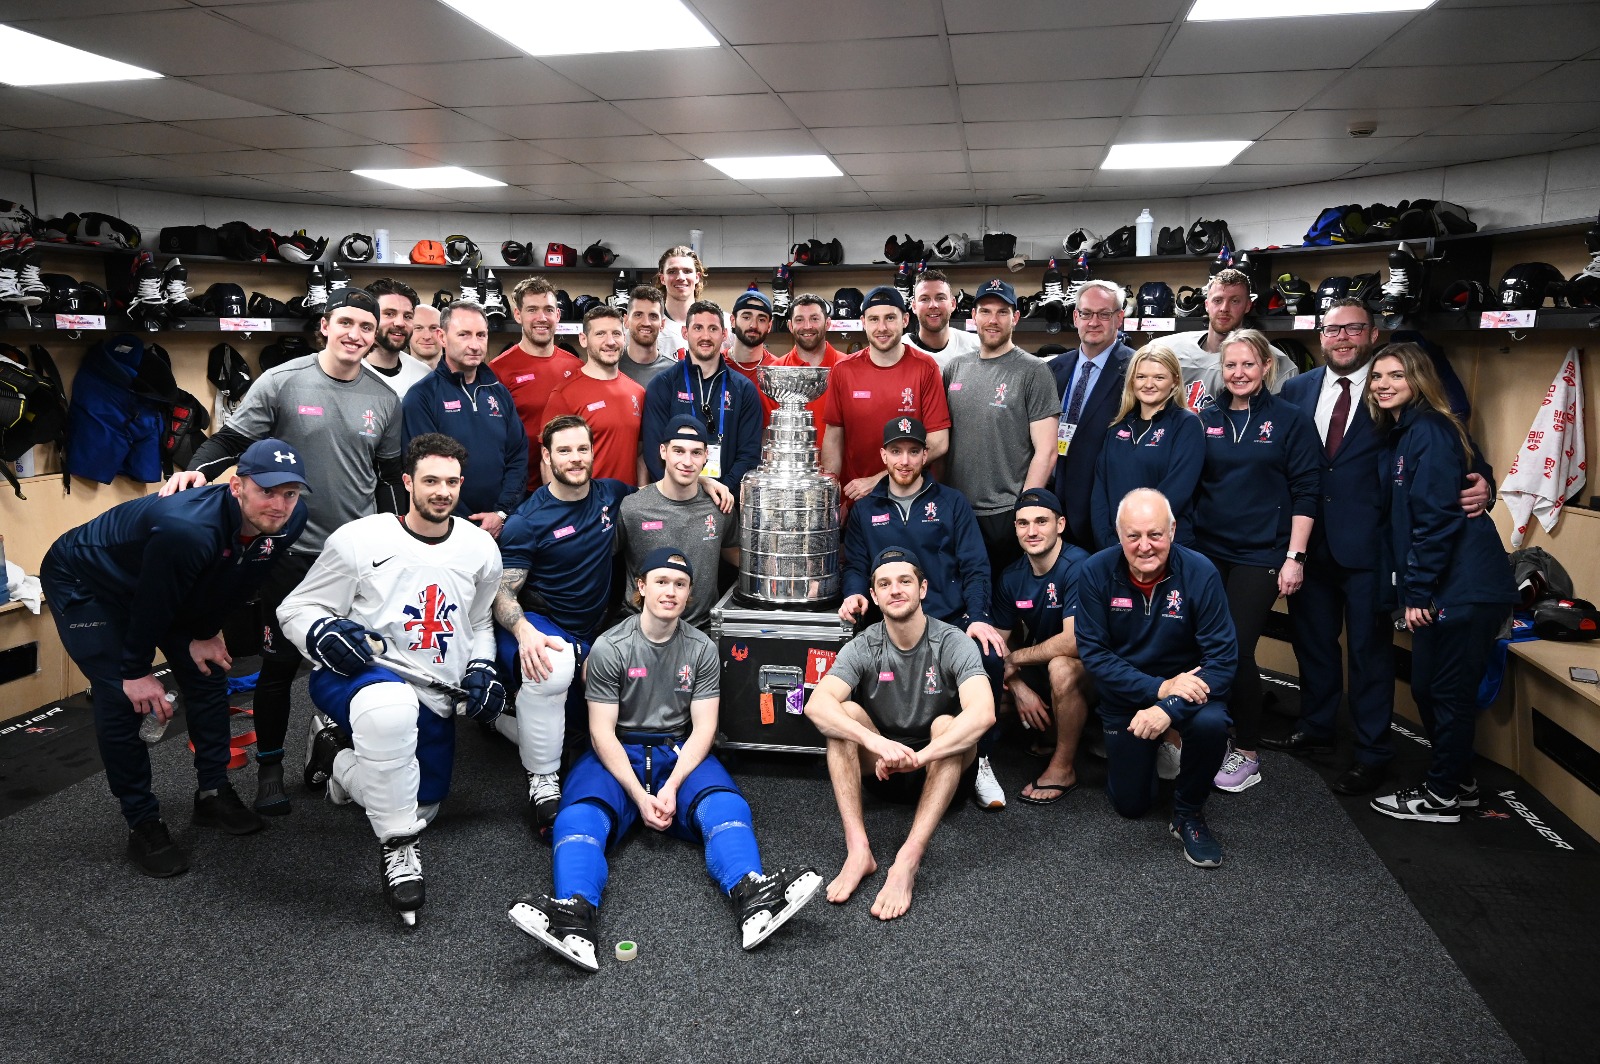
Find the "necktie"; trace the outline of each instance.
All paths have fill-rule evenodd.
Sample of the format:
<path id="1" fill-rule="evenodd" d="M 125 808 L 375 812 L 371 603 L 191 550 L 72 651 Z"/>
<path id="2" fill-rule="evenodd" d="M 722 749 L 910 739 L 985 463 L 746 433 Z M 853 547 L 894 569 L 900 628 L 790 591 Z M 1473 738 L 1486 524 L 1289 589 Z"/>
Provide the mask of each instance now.
<path id="1" fill-rule="evenodd" d="M 1350 382 L 1349 377 L 1341 377 L 1338 382 L 1341 392 L 1334 405 L 1329 424 L 1325 444 L 1326 456 L 1330 459 L 1336 456 L 1344 437 L 1351 407 Z"/>
<path id="2" fill-rule="evenodd" d="M 1086 360 L 1070 398 L 1067 414 L 1067 420 L 1075 426 L 1080 420 L 1090 380 L 1095 368 L 1095 364 Z"/>

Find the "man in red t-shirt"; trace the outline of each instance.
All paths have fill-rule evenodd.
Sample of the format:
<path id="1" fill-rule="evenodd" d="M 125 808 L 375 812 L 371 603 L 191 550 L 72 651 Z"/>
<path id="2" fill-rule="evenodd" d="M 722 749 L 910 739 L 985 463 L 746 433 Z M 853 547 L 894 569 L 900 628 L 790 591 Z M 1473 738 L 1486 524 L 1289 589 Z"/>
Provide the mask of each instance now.
<path id="1" fill-rule="evenodd" d="M 731 314 L 731 344 L 724 357 L 729 368 L 743 375 L 760 389 L 758 371 L 760 367 L 778 364 L 778 359 L 767 349 L 766 340 L 772 330 L 772 305 L 767 296 L 757 290 L 750 289 L 736 297 Z"/>
<path id="2" fill-rule="evenodd" d="M 511 393 L 518 414 L 524 425 L 529 445 L 529 492 L 541 485 L 541 434 L 545 423 L 544 410 L 550 395 L 557 386 L 582 372 L 583 363 L 570 353 L 556 346 L 556 327 L 561 317 L 553 284 L 541 277 L 528 277 L 518 282 L 512 293 L 513 315 L 523 331 L 521 341 L 490 361 L 490 368 Z"/>
<path id="3" fill-rule="evenodd" d="M 948 448 L 950 420 L 941 373 L 934 360 L 903 342 L 908 311 L 903 296 L 891 286 L 875 287 L 863 301 L 862 323 L 869 347 L 840 361 L 830 373 L 830 382 L 825 396 L 824 417 L 827 426 L 822 453 L 823 469 L 838 476 L 846 500 L 858 500 L 870 491 L 885 474 L 880 452 L 883 425 L 899 414 L 919 418 L 926 430 L 926 449 L 930 461 L 943 455 Z"/>
<path id="4" fill-rule="evenodd" d="M 832 306 L 817 294 L 804 293 L 793 300 L 788 328 L 795 339 L 795 349 L 777 360 L 776 365 L 786 367 L 821 367 L 831 371 L 838 362 L 847 357 L 826 341 Z M 817 446 L 822 447 L 826 426 L 824 414 L 827 392 L 806 404 L 806 409 L 811 412 L 817 435 Z M 768 419 L 778 404 L 763 393 L 763 408 Z"/>
<path id="5" fill-rule="evenodd" d="M 593 478 L 615 478 L 635 487 L 647 480 L 639 451 L 644 389 L 619 371 L 628 339 L 621 311 L 601 303 L 585 313 L 580 343 L 588 355 L 579 374 L 555 387 L 544 409 L 544 421 L 563 415 L 576 414 L 588 424 L 593 442 Z M 551 473 L 547 467 L 542 473 L 548 482 Z"/>

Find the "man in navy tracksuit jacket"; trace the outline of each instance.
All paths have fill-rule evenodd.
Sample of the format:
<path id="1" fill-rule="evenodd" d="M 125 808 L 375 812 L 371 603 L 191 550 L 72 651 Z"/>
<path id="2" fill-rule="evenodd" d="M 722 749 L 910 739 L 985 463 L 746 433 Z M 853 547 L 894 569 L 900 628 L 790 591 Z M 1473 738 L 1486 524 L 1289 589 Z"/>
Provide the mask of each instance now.
<path id="1" fill-rule="evenodd" d="M 129 856 L 140 869 L 154 876 L 173 876 L 187 869 L 187 856 L 171 841 L 152 790 L 149 755 L 139 730 L 149 712 L 162 721 L 173 711 L 152 666 L 157 650 L 164 654 L 182 695 L 199 784 L 194 822 L 242 835 L 262 828 L 263 820 L 239 800 L 227 780 L 230 732 L 226 669 L 232 664 L 220 632 L 225 616 L 253 594 L 306 527 L 304 466 L 292 445 L 271 438 L 253 443 L 241 457 L 231 482 L 164 497 L 152 495 L 121 504 L 56 539 L 41 565 L 40 578 L 65 650 L 90 681 L 98 742 L 109 785 L 130 827 Z"/>
<path id="2" fill-rule="evenodd" d="M 1176 781 L 1171 832 L 1183 842 L 1186 858 L 1200 868 L 1221 864 L 1221 848 L 1210 835 L 1201 811 L 1226 751 L 1229 722 L 1226 702 L 1237 664 L 1236 635 L 1218 572 L 1203 555 L 1172 543 L 1176 523 L 1165 497 L 1151 488 L 1129 494 L 1118 515 L 1119 545 L 1097 553 L 1080 567 L 1075 606 L 1076 635 L 1080 656 L 1096 684 L 1105 731 L 1108 766 L 1107 792 L 1117 813 L 1138 818 L 1153 805 L 1157 795 L 1156 755 L 1163 736 L 1172 727 L 1183 737 L 1181 767 Z"/>
<path id="3" fill-rule="evenodd" d="M 403 399 L 403 447 L 422 433 L 440 432 L 464 444 L 468 453 L 456 515 L 477 523 L 497 539 L 508 515 L 516 510 L 525 495 L 528 476 L 528 441 L 510 393 L 486 364 L 487 324 L 480 308 L 456 303 L 446 310 L 440 322 L 445 332 L 445 352 L 434 372 L 412 386 Z"/>
<path id="4" fill-rule="evenodd" d="M 665 472 L 659 449 L 666 440 L 667 425 L 675 416 L 690 415 L 704 424 L 711 439 L 710 456 L 704 476 L 712 477 L 737 494 L 744 475 L 755 469 L 760 459 L 764 418 L 759 390 L 742 374 L 730 371 L 721 355 L 721 342 L 726 333 L 720 308 L 709 300 L 691 304 L 685 322 L 686 355 L 675 368 L 659 373 L 646 388 L 640 435 L 642 455 L 651 481 L 660 480 Z"/>

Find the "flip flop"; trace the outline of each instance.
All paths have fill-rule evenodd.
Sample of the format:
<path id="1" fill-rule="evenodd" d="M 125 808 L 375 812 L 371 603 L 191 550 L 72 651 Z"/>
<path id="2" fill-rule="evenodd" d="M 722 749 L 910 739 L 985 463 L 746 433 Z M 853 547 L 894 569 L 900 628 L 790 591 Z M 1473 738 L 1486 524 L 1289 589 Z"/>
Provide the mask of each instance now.
<path id="1" fill-rule="evenodd" d="M 1053 756 L 1057 745 L 1053 742 L 1046 743 L 1041 741 L 1033 741 L 1028 748 L 1028 752 L 1031 756 L 1045 758 Z"/>
<path id="2" fill-rule="evenodd" d="M 1078 786 L 1078 781 L 1065 785 L 1045 784 L 1035 779 L 1030 785 L 1036 793 L 1041 790 L 1047 791 L 1052 790 L 1059 792 L 1052 797 L 1046 798 L 1040 798 L 1020 793 L 1017 796 L 1020 801 L 1030 804 L 1039 805 L 1049 805 L 1058 802 Z"/>

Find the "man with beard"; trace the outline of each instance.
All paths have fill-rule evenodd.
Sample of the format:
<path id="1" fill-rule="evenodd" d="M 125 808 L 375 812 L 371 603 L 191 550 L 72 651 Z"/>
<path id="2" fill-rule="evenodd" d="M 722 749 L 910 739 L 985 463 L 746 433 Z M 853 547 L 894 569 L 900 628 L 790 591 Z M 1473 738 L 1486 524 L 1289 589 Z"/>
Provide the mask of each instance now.
<path id="1" fill-rule="evenodd" d="M 404 483 L 411 500 L 406 516 L 374 515 L 345 525 L 328 538 L 322 555 L 278 610 L 285 633 L 315 667 L 308 688 L 316 708 L 306 751 L 308 785 L 323 786 L 332 803 L 361 805 L 381 846 L 385 899 L 408 925 L 426 901 L 418 835 L 434 818 L 451 785 L 455 741 L 455 697 L 441 687 L 463 689 L 467 716 L 491 722 L 503 709 L 507 695 L 493 668 L 494 638 L 490 607 L 501 577 L 500 554 L 491 536 L 454 516 L 466 455 L 460 443 L 442 434 L 422 434 L 407 445 Z"/>
<path id="2" fill-rule="evenodd" d="M 455 301 L 441 315 L 446 345 L 439 368 L 408 392 L 403 402 L 405 439 L 431 432 L 441 432 L 461 442 L 468 449 L 457 514 L 479 525 L 497 539 L 508 516 L 523 499 L 528 476 L 525 465 L 529 451 L 524 429 L 515 412 L 512 395 L 484 363 L 488 341 L 488 326 L 482 307 Z"/>
<path id="3" fill-rule="evenodd" d="M 976 648 L 959 629 L 925 615 L 921 606 L 929 586 L 916 554 L 904 547 L 891 547 L 878 553 L 871 567 L 871 594 L 884 619 L 843 645 L 827 675 L 815 685 L 804 712 L 826 738 L 828 771 L 843 824 L 847 854 L 840 873 L 827 887 L 828 901 L 842 905 L 877 867 L 866 830 L 862 796 L 863 784 L 888 798 L 916 803 L 913 822 L 870 912 L 881 921 L 897 918 L 909 910 L 916 877 L 934 831 L 976 759 L 975 743 L 995 722 L 993 696 Z"/>
<path id="4" fill-rule="evenodd" d="M 644 389 L 657 375 L 677 365 L 676 357 L 659 352 L 657 342 L 661 334 L 664 321 L 664 297 L 660 289 L 649 285 L 640 285 L 631 290 L 625 324 L 628 336 L 626 354 L 620 364 L 620 371 Z"/>
<path id="5" fill-rule="evenodd" d="M 584 419 L 569 414 L 546 422 L 542 443 L 552 475 L 549 482 L 530 495 L 511 517 L 501 538 L 503 574 L 494 609 L 501 674 L 517 688 L 514 713 L 496 723 L 501 734 L 517 744 L 527 779 L 529 825 L 541 835 L 548 831 L 560 800 L 559 774 L 568 714 L 582 714 L 582 683 L 573 681 L 613 604 L 612 576 L 620 503 L 634 488 L 616 479 L 593 479 L 592 435 Z"/>
<path id="6" fill-rule="evenodd" d="M 1176 354 L 1183 371 L 1189 409 L 1198 410 L 1226 393 L 1221 375 L 1220 354 L 1222 341 L 1231 332 L 1242 327 L 1253 301 L 1249 277 L 1238 269 L 1226 268 L 1214 275 L 1206 285 L 1205 307 L 1209 327 L 1203 332 L 1178 333 L 1164 338 L 1163 342 Z M 1271 350 L 1275 366 L 1272 391 L 1278 393 L 1287 381 L 1299 374 L 1299 369 L 1287 355 L 1273 346 Z"/>
<path id="7" fill-rule="evenodd" d="M 956 307 L 956 300 L 947 276 L 937 269 L 925 269 L 918 276 L 913 292 L 912 312 L 915 318 L 915 327 L 906 334 L 906 341 L 915 348 L 932 357 L 942 370 L 952 359 L 963 354 L 975 354 L 979 348 L 978 334 L 953 328 L 952 320 Z"/>
<path id="8" fill-rule="evenodd" d="M 732 342 L 724 359 L 729 367 L 744 376 L 759 388 L 758 372 L 761 367 L 777 364 L 777 358 L 767 349 L 766 340 L 772 329 L 772 303 L 763 293 L 753 289 L 740 293 L 733 305 L 731 331 Z"/>
<path id="9" fill-rule="evenodd" d="M 620 480 L 633 487 L 642 482 L 645 472 L 638 446 L 645 389 L 619 372 L 619 363 L 624 359 L 625 331 L 621 312 L 602 303 L 586 312 L 579 341 L 588 355 L 580 374 L 562 383 L 552 392 L 544 413 L 545 421 L 564 415 L 580 415 L 588 425 L 593 436 L 594 476 Z M 552 472 L 546 464 L 542 478 L 548 483 Z"/>
<path id="10" fill-rule="evenodd" d="M 435 368 L 442 353 L 442 330 L 439 324 L 441 311 L 434 306 L 418 302 L 414 310 L 412 335 L 408 353 L 430 371 Z"/>
<path id="11" fill-rule="evenodd" d="M 777 366 L 822 368 L 830 370 L 845 357 L 827 339 L 831 313 L 831 304 L 815 293 L 804 293 L 793 300 L 788 328 L 795 341 L 795 346 L 788 354 L 778 359 Z M 812 416 L 818 448 L 823 445 L 826 427 L 824 412 L 827 391 L 805 405 Z M 767 419 L 778 404 L 763 394 L 763 402 Z"/>
<path id="12" fill-rule="evenodd" d="M 489 366 L 511 394 L 527 440 L 527 490 L 532 491 L 541 483 L 540 440 L 544 422 L 544 409 L 551 393 L 557 386 L 580 373 L 582 363 L 576 356 L 556 345 L 556 329 L 561 317 L 554 286 L 544 277 L 526 277 L 517 283 L 511 294 L 512 313 L 523 332 L 519 342 L 493 359 Z"/>
<path id="13" fill-rule="evenodd" d="M 390 278 L 381 278 L 366 286 L 366 290 L 377 299 L 380 311 L 376 341 L 365 358 L 365 364 L 402 398 L 410 387 L 427 376 L 432 369 L 414 358 L 403 357 L 414 336 L 414 315 L 418 300 L 415 291 L 408 285 Z"/>

